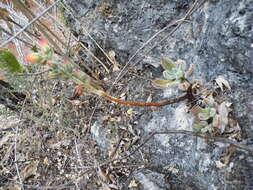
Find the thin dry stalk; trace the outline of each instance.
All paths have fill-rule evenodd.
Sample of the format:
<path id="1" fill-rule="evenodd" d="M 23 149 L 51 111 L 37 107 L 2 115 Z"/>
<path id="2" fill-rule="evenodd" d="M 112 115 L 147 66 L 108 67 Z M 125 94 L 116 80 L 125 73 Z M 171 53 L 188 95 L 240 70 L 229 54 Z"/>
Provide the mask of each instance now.
<path id="1" fill-rule="evenodd" d="M 244 144 L 239 143 L 235 141 L 225 138 L 221 137 L 217 137 L 201 134 L 195 132 L 184 130 L 168 130 L 164 131 L 155 131 L 150 133 L 136 149 L 126 156 L 120 158 L 112 159 L 100 165 L 101 167 L 107 164 L 111 163 L 115 161 L 119 161 L 121 160 L 130 158 L 132 156 L 139 150 L 150 140 L 156 135 L 166 134 L 165 135 L 171 134 L 182 135 L 193 136 L 198 137 L 203 139 L 212 140 L 215 142 L 220 142 L 225 144 L 229 144 L 234 146 L 238 148 L 246 151 L 250 153 L 251 154 L 253 154 L 253 148 Z"/>
<path id="2" fill-rule="evenodd" d="M 25 40 L 18 37 L 16 37 L 16 39 L 22 42 L 28 46 L 31 47 L 34 45 L 26 41 Z M 11 37 L 13 35 L 11 33 L 6 30 L 2 27 L 0 25 L 0 30 L 1 30 L 6 34 Z"/>
<path id="3" fill-rule="evenodd" d="M 103 62 L 97 57 L 86 47 L 72 34 L 70 30 L 66 30 L 66 29 L 62 24 L 58 22 L 58 20 L 53 17 L 49 12 L 47 12 L 48 16 L 56 23 L 63 28 L 66 33 L 67 31 L 71 33 L 71 35 L 70 35 L 83 49 L 87 52 L 97 61 L 103 66 L 107 73 L 108 72 L 109 74 L 109 70 Z M 87 69 L 92 75 L 92 76 L 98 80 L 99 80 L 99 79 L 93 71 L 80 59 L 78 60 L 82 63 L 86 70 Z M 41 5 L 34 0 L 32 1 L 34 2 L 40 7 L 42 7 L 42 5 Z"/>
<path id="4" fill-rule="evenodd" d="M 10 38 L 1 44 L 0 47 L 1 48 L 5 46 L 10 42 L 17 37 L 23 32 L 31 25 L 37 21 L 39 19 L 45 14 L 48 12 L 46 11 L 48 11 L 58 3 L 62 0 L 57 0 L 57 1 L 46 9 L 40 14 L 36 17 L 34 18 L 20 30 L 16 33 Z"/>
<path id="5" fill-rule="evenodd" d="M 95 44 L 102 52 L 111 63 L 111 64 L 115 64 L 114 63 L 104 50 L 96 41 L 83 26 L 82 28 L 84 31 L 88 36 Z M 80 24 L 81 27 L 82 25 L 79 20 L 77 20 L 71 10 L 63 3 L 61 3 L 64 8 L 68 11 L 69 11 L 69 12 L 72 16 L 76 22 Z"/>

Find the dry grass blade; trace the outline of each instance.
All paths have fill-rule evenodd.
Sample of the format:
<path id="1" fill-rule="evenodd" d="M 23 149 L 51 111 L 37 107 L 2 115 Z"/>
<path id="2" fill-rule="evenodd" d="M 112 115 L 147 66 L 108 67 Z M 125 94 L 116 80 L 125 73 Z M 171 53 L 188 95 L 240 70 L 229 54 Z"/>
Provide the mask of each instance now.
<path id="1" fill-rule="evenodd" d="M 200 3 L 199 4 L 198 8 L 197 6 L 199 1 L 197 0 L 194 3 L 182 18 L 179 19 L 170 23 L 170 24 L 166 26 L 155 34 L 140 47 L 129 59 L 123 68 L 114 81 L 112 86 L 113 86 L 118 82 L 119 82 L 122 77 L 127 73 L 129 69 L 134 66 L 142 60 L 145 55 L 146 55 L 159 44 L 169 37 L 170 36 L 185 22 L 187 22 L 186 20 L 189 16 L 193 14 L 193 12 L 197 10 L 206 0 L 204 0 Z M 153 40 L 161 33 L 165 31 L 175 25 L 176 25 L 167 35 L 157 42 L 149 49 L 147 50 L 145 54 L 138 59 L 137 61 L 132 64 L 130 68 L 127 69 L 126 69 L 137 54 L 146 46 Z M 111 88 L 109 91 L 110 92 Z"/>
<path id="2" fill-rule="evenodd" d="M 32 47 L 34 45 L 26 41 L 25 40 L 18 37 L 15 38 L 22 42 L 28 46 Z M 0 30 L 1 30 L 5 33 L 11 37 L 13 35 L 11 33 L 6 30 L 2 27 L 0 25 Z"/>
<path id="3" fill-rule="evenodd" d="M 39 19 L 45 14 L 53 7 L 62 0 L 57 0 L 54 4 L 50 6 L 41 13 L 36 17 L 34 18 L 27 24 L 21 29 L 10 38 L 2 43 L 0 46 L 0 48 L 4 47 L 5 46 L 10 42 L 20 35 L 23 32 L 31 25 L 37 21 Z"/>
<path id="4" fill-rule="evenodd" d="M 45 25 L 42 21 L 38 20 L 38 23 L 35 23 L 38 29 L 48 40 L 54 47 L 56 51 L 63 55 L 63 53 L 61 49 L 54 40 L 55 39 L 59 42 L 65 47 L 66 47 L 66 44 L 55 34 Z M 36 16 L 30 9 L 26 7 L 24 3 L 19 0 L 15 1 L 16 5 L 25 16 L 31 20 L 35 18 L 36 18 Z M 56 3 L 51 6 L 53 7 L 49 6 L 52 8 L 55 6 L 52 6 L 58 4 Z M 48 31 L 52 36 L 52 37 L 47 33 Z M 50 10 L 49 8 L 48 11 Z"/>
<path id="5" fill-rule="evenodd" d="M 111 63 L 113 64 L 113 61 L 111 59 L 99 44 L 98 44 L 94 38 L 92 38 L 92 37 L 84 27 L 81 28 L 86 32 L 86 33 L 89 37 L 96 45 L 102 52 Z M 102 61 L 98 58 L 86 47 L 81 43 L 79 42 L 82 47 L 83 48 L 97 61 L 105 68 L 106 72 L 110 73 L 109 72 L 109 70 L 108 69 Z M 79 22 L 74 16 L 70 9 L 64 4 L 62 2 L 62 6 L 72 15 L 76 22 L 80 23 L 81 26 L 80 20 Z M 78 41 L 77 38 L 76 40 Z"/>
<path id="6" fill-rule="evenodd" d="M 104 50 L 97 42 L 89 33 L 83 26 L 82 28 L 84 31 L 88 36 L 95 44 L 102 52 L 111 63 L 113 64 L 113 60 L 111 60 L 110 56 L 108 56 L 106 52 Z M 67 10 L 68 10 L 68 12 L 72 15 L 76 22 L 80 24 L 82 27 L 82 25 L 79 20 L 77 20 L 72 12 L 65 4 L 61 3 L 63 7 Z"/>
<path id="7" fill-rule="evenodd" d="M 85 46 L 80 42 L 79 42 L 82 48 L 83 48 L 97 61 L 103 66 L 107 73 L 109 73 L 109 70 L 102 61 L 98 58 Z"/>
<path id="8" fill-rule="evenodd" d="M 60 28 L 63 28 L 66 33 L 68 31 L 70 33 L 71 33 L 71 37 L 87 52 L 97 61 L 103 66 L 107 73 L 108 72 L 109 74 L 109 70 L 103 62 L 97 57 L 82 43 L 77 39 L 78 38 L 74 36 L 69 29 L 68 30 L 60 23 L 49 13 L 47 13 L 52 20 L 56 23 L 58 23 L 56 24 L 62 27 Z M 99 80 L 95 73 L 84 63 L 83 65 L 85 68 L 86 69 L 91 73 L 92 73 L 92 76 L 98 80 Z M 35 0 L 32 1 L 37 5 L 41 7 L 40 3 L 39 5 Z M 79 59 L 80 62 L 84 62 L 82 61 Z"/>
<path id="9" fill-rule="evenodd" d="M 182 130 L 168 130 L 166 131 L 155 131 L 149 134 L 142 142 L 139 146 L 128 155 L 120 158 L 112 159 L 100 165 L 101 166 L 117 161 L 129 158 L 139 150 L 149 141 L 156 135 L 160 135 L 162 134 L 167 135 L 172 134 L 185 135 L 198 137 L 203 139 L 212 140 L 215 142 L 221 142 L 221 143 L 233 145 L 234 147 L 247 151 L 252 154 L 253 154 L 253 147 L 248 146 L 226 138 L 221 137 L 217 137 L 201 134 L 190 131 Z"/>

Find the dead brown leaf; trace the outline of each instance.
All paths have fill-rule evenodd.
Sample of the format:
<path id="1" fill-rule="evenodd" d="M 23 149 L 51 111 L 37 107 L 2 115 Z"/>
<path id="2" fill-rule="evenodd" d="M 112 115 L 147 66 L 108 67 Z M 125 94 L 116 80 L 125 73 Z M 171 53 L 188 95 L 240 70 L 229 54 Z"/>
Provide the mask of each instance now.
<path id="1" fill-rule="evenodd" d="M 136 180 L 132 180 L 129 185 L 128 188 L 137 188 L 139 186 L 139 182 Z"/>
<path id="2" fill-rule="evenodd" d="M 33 161 L 30 163 L 24 168 L 23 169 L 20 174 L 20 175 L 22 179 L 22 180 L 26 180 L 28 178 L 33 176 L 37 177 L 39 174 L 37 173 L 37 169 L 39 162 L 40 161 Z"/>
<path id="3" fill-rule="evenodd" d="M 222 91 L 223 91 L 223 86 L 230 90 L 231 90 L 231 88 L 228 82 L 223 76 L 220 76 L 216 78 L 215 81 Z"/>
<path id="4" fill-rule="evenodd" d="M 119 71 L 120 70 L 120 66 L 116 59 L 116 53 L 112 50 L 110 51 L 109 51 L 108 55 L 112 61 L 113 67 L 113 71 Z"/>
<path id="5" fill-rule="evenodd" d="M 109 178 L 107 174 L 104 172 L 100 166 L 98 166 L 98 172 L 97 173 L 100 178 L 102 181 L 102 182 L 106 183 L 109 182 Z"/>
<path id="6" fill-rule="evenodd" d="M 228 148 L 227 146 L 226 153 L 220 160 L 224 165 L 226 165 L 230 162 L 231 158 L 233 155 L 236 149 L 236 147 L 232 145 L 231 144 Z"/>
<path id="7" fill-rule="evenodd" d="M 9 11 L 8 10 L 4 8 L 0 8 L 0 21 L 1 19 L 4 20 L 9 29 L 12 31 L 12 24 L 10 22 Z"/>

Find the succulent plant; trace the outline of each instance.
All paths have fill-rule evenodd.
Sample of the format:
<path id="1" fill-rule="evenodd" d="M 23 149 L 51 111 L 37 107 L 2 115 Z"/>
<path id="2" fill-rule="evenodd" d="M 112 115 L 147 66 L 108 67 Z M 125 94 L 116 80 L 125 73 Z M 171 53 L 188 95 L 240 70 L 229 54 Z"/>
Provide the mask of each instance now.
<path id="1" fill-rule="evenodd" d="M 211 94 L 210 96 L 206 97 L 203 101 L 205 105 L 204 109 L 200 107 L 195 110 L 196 117 L 195 120 L 194 128 L 199 131 L 204 133 L 209 131 L 210 133 L 214 128 L 218 129 L 221 134 L 224 133 L 226 126 L 228 125 L 229 115 L 231 103 L 225 101 L 219 104 L 215 101 Z"/>
<path id="2" fill-rule="evenodd" d="M 164 67 L 163 77 L 166 79 L 155 79 L 152 83 L 154 87 L 161 88 L 176 87 L 177 85 L 179 89 L 184 91 L 188 89 L 190 85 L 189 81 L 187 79 L 193 72 L 194 70 L 193 65 L 189 65 L 191 66 L 186 70 L 186 62 L 182 60 L 178 60 L 175 62 L 171 61 L 173 60 L 162 58 L 164 59 L 161 59 L 163 69 Z"/>

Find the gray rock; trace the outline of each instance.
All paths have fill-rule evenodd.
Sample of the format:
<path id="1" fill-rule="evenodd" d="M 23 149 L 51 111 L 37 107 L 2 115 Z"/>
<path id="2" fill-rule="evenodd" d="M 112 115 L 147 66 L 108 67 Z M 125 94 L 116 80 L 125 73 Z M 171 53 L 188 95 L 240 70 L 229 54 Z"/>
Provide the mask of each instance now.
<path id="1" fill-rule="evenodd" d="M 137 67 L 141 67 L 148 63 L 158 67 L 159 63 L 158 59 L 162 57 L 168 57 L 175 60 L 180 58 L 196 66 L 195 78 L 205 79 L 209 81 L 214 79 L 219 75 L 224 76 L 230 83 L 232 87 L 231 99 L 234 104 L 236 115 L 244 133 L 244 142 L 253 147 L 253 61 L 253 31 L 252 27 L 253 13 L 253 0 L 209 0 L 191 16 L 190 23 L 184 24 L 170 37 L 165 40 L 146 55 L 146 53 L 153 44 L 167 35 L 170 29 L 164 31 L 153 41 L 145 46 L 130 63 L 133 65 L 139 60 Z M 152 151 L 152 164 L 163 167 L 169 165 L 178 169 L 178 174 L 172 176 L 171 180 L 166 181 L 154 171 L 149 175 L 142 171 L 135 176 L 143 183 L 144 190 L 151 188 L 144 185 L 146 181 L 158 189 L 166 189 L 166 183 L 171 183 L 171 189 L 184 189 L 188 188 L 197 189 L 224 189 L 228 190 L 239 189 L 249 190 L 253 188 L 253 164 L 252 157 L 239 149 L 229 166 L 219 169 L 216 162 L 224 152 L 224 147 L 206 144 L 203 140 L 183 135 L 158 135 L 147 144 Z M 70 22 L 71 29 L 79 31 L 83 23 L 90 34 L 106 51 L 114 50 L 120 63 L 126 63 L 137 50 L 157 32 L 174 20 L 183 16 L 192 4 L 193 0 L 141 0 L 137 1 L 133 0 L 123 1 L 125 0 L 105 1 L 109 5 L 113 16 L 110 18 L 103 15 L 99 10 L 104 1 L 66 1 L 72 8 L 80 22 Z M 138 123 L 138 128 L 146 134 L 155 130 L 184 129 L 191 130 L 192 117 L 183 111 L 184 104 L 163 107 L 160 111 L 143 114 Z M 90 49 L 95 53 L 100 52 L 87 35 L 82 35 L 81 39 L 88 44 Z M 168 99 L 168 96 L 178 94 L 165 91 L 161 96 Z M 98 15 L 95 19 L 87 20 L 83 15 L 88 10 L 86 16 Z M 161 184 L 157 186 L 156 180 Z M 148 148 L 143 150 L 148 151 Z"/>
<path id="2" fill-rule="evenodd" d="M 154 172 L 148 171 L 136 171 L 133 176 L 138 181 L 139 181 L 143 188 L 143 189 L 150 190 L 162 190 L 167 187 L 162 186 L 165 184 L 165 175 Z"/>
<path id="3" fill-rule="evenodd" d="M 110 144 L 108 138 L 107 140 L 107 135 L 106 130 L 107 129 L 103 128 L 102 124 L 98 122 L 95 122 L 91 127 L 91 133 L 93 140 L 95 140 L 97 143 L 99 147 L 102 151 L 104 151 L 108 150 Z"/>

